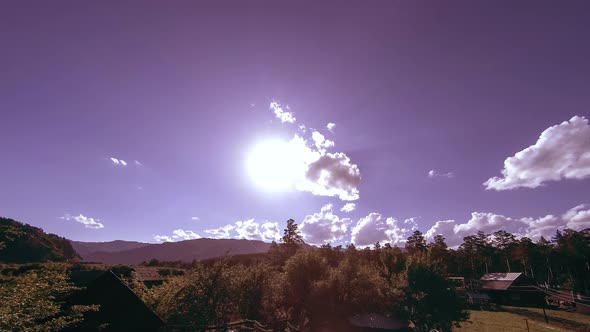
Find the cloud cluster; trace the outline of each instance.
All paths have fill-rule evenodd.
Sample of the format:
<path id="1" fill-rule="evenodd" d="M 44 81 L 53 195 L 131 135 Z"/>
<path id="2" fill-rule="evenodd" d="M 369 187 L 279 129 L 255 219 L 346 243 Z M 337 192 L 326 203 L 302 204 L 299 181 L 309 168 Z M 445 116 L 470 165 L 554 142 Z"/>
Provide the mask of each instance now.
<path id="1" fill-rule="evenodd" d="M 391 217 L 385 219 L 381 214 L 373 212 L 359 220 L 356 225 L 352 230 L 351 235 L 351 242 L 356 246 L 364 247 L 372 245 L 377 242 L 384 243 L 389 243 L 393 245 L 404 243 L 415 225 L 414 219 L 407 219 L 404 224 L 412 225 L 411 230 L 402 225 L 395 219 Z"/>
<path id="2" fill-rule="evenodd" d="M 73 216 L 69 214 L 66 214 L 63 216 L 59 218 L 65 220 L 69 221 L 72 220 L 79 223 L 83 224 L 85 228 L 97 229 L 104 228 L 103 224 L 99 222 L 101 220 L 95 218 L 87 217 L 81 214 L 77 216 Z"/>
<path id="3" fill-rule="evenodd" d="M 590 227 L 590 205 L 579 205 L 567 211 L 561 216 L 548 215 L 537 218 L 528 217 L 520 218 L 514 218 L 492 213 L 478 212 L 473 212 L 470 219 L 465 223 L 458 223 L 454 220 L 445 220 L 436 222 L 425 234 L 428 239 L 432 239 L 436 235 L 442 235 L 447 239 L 447 243 L 451 246 L 456 246 L 462 243 L 463 237 L 474 234 L 480 231 L 490 234 L 499 230 L 504 230 L 514 234 L 516 237 L 527 237 L 536 240 L 543 236 L 547 238 L 552 237 L 558 229 L 570 228 L 576 230 L 581 230 Z"/>
<path id="4" fill-rule="evenodd" d="M 347 203 L 346 202 L 340 210 L 340 211 L 345 212 L 351 212 L 355 210 L 356 208 L 356 204 L 354 203 Z"/>
<path id="5" fill-rule="evenodd" d="M 110 157 L 111 162 L 115 165 L 126 166 L 127 166 L 127 162 L 121 159 L 113 158 L 115 157 Z"/>
<path id="6" fill-rule="evenodd" d="M 269 108 L 273 111 L 275 115 L 281 122 L 282 123 L 288 122 L 289 123 L 293 123 L 297 120 L 289 110 L 289 106 L 283 107 L 280 103 L 276 102 L 272 101 L 274 102 L 271 102 Z"/>
<path id="7" fill-rule="evenodd" d="M 441 173 L 436 171 L 436 170 L 433 169 L 428 172 L 428 177 L 432 178 L 436 177 L 440 177 L 453 178 L 454 176 L 455 175 L 451 172 Z"/>
<path id="8" fill-rule="evenodd" d="M 127 163 L 125 160 L 112 157 L 109 158 L 113 165 L 122 166 L 124 167 L 128 165 L 128 161 Z M 134 164 L 137 166 L 143 166 L 143 165 L 140 161 L 136 160 L 134 160 L 133 163 Z"/>
<path id="9" fill-rule="evenodd" d="M 211 238 L 222 239 L 226 239 L 233 238 L 237 239 L 258 240 L 266 242 L 277 241 L 280 239 L 280 230 L 277 222 L 270 222 L 258 223 L 253 219 L 249 219 L 244 221 L 238 221 L 234 224 L 227 225 L 214 229 L 205 230 L 205 233 L 209 234 Z"/>
<path id="10" fill-rule="evenodd" d="M 542 132 L 536 143 L 508 158 L 504 162 L 504 166 L 501 177 L 493 177 L 484 182 L 486 189 L 501 190 L 507 190 L 519 188 L 536 188 L 550 181 L 558 181 L 564 179 L 582 179 L 590 177 L 590 126 L 587 118 L 580 116 L 574 116 L 569 120 L 548 128 Z"/>
<path id="11" fill-rule="evenodd" d="M 359 196 L 358 186 L 361 179 L 360 171 L 357 165 L 352 163 L 349 157 L 344 152 L 329 152 L 335 145 L 334 141 L 328 139 L 317 130 L 311 130 L 311 136 L 309 141 L 297 134 L 287 143 L 285 149 L 289 149 L 285 153 L 288 157 L 289 161 L 284 172 L 271 172 L 281 175 L 280 179 L 290 181 L 296 190 L 309 192 L 315 195 L 338 197 L 342 200 L 357 200 Z M 269 107 L 282 122 L 294 123 L 295 119 L 291 113 L 287 111 L 277 102 L 272 102 Z M 335 123 L 328 123 L 327 128 L 331 131 L 335 128 Z M 307 128 L 303 124 L 298 127 L 304 134 Z"/>
<path id="12" fill-rule="evenodd" d="M 327 148 L 333 147 L 336 144 L 332 141 L 327 139 L 326 140 L 324 135 L 323 135 L 317 131 L 313 131 L 312 135 L 312 139 L 317 150 L 321 153 L 325 153 Z"/>
<path id="13" fill-rule="evenodd" d="M 202 237 L 199 235 L 191 230 L 175 229 L 170 236 L 164 235 L 157 235 L 153 237 L 156 242 L 173 242 L 187 240 L 198 239 Z"/>
<path id="14" fill-rule="evenodd" d="M 327 204 L 320 209 L 320 212 L 311 214 L 306 216 L 300 225 L 300 229 L 305 241 L 308 243 L 318 245 L 339 240 L 343 238 L 347 233 L 348 227 L 352 222 L 352 220 L 348 218 L 340 218 L 332 212 L 333 204 Z"/>
<path id="15" fill-rule="evenodd" d="M 359 192 L 358 188 L 361 178 L 360 171 L 357 165 L 352 164 L 348 156 L 343 153 L 328 153 L 320 156 L 316 161 L 309 164 L 305 175 L 306 181 L 297 187 L 301 190 L 308 191 L 315 195 L 324 196 L 335 196 L 348 201 L 359 199 Z"/>

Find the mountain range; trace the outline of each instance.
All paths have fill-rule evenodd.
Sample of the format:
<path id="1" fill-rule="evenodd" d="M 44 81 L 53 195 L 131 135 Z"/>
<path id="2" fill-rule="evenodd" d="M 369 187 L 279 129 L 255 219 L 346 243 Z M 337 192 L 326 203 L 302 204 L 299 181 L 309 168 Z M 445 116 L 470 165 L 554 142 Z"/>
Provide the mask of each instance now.
<path id="1" fill-rule="evenodd" d="M 231 239 L 195 239 L 176 242 L 167 242 L 159 244 L 154 244 L 130 241 L 90 242 L 70 241 L 72 246 L 85 262 L 99 262 L 107 264 L 136 264 L 153 259 L 161 261 L 177 261 L 190 262 L 194 260 L 198 260 L 222 256 L 226 254 L 233 255 L 237 255 L 259 253 L 267 252 L 270 247 L 269 243 L 255 240 Z"/>

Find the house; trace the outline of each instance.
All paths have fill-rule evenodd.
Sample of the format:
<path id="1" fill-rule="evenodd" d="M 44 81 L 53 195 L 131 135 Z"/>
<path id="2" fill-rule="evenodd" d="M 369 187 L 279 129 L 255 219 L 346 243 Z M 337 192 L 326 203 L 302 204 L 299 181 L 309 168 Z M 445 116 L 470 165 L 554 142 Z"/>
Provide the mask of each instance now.
<path id="1" fill-rule="evenodd" d="M 76 327 L 74 331 L 97 331 L 100 327 L 110 331 L 157 331 L 164 323 L 128 286 L 111 271 L 107 271 L 88 284 L 86 288 L 76 293 L 69 300 L 70 304 L 85 305 L 100 305 L 99 310 L 85 313 L 84 318 L 83 326 Z"/>
<path id="2" fill-rule="evenodd" d="M 521 273 L 490 273 L 485 275 L 480 279 L 481 285 L 480 292 L 488 294 L 491 302 L 498 304 L 513 305 L 543 306 L 545 296 L 542 290 L 539 288 L 534 280 Z"/>
<path id="3" fill-rule="evenodd" d="M 135 267 L 133 272 L 131 273 L 132 277 L 144 283 L 148 287 L 160 285 L 163 283 L 164 278 L 159 274 L 157 269 L 153 268 L 145 267 Z"/>

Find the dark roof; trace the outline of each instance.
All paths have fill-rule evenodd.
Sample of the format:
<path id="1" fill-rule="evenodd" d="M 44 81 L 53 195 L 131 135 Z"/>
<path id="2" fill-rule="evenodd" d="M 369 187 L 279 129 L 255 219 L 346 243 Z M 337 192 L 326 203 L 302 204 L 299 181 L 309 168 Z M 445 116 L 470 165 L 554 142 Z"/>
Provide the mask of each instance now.
<path id="1" fill-rule="evenodd" d="M 163 279 L 155 268 L 143 268 L 135 267 L 133 273 L 134 277 L 141 281 L 159 281 L 163 280 Z"/>
<path id="2" fill-rule="evenodd" d="M 480 279 L 482 282 L 482 289 L 501 290 L 507 290 L 523 273 L 490 273 L 485 275 Z"/>
<path id="3" fill-rule="evenodd" d="M 150 331 L 155 331 L 165 323 L 122 281 L 112 271 L 107 271 L 88 284 L 87 288 L 76 296 L 75 304 L 91 305 L 96 304 L 100 305 L 99 311 L 95 313 L 90 313 L 86 320 L 95 323 L 107 323 L 110 330 L 123 331 L 139 330 Z"/>

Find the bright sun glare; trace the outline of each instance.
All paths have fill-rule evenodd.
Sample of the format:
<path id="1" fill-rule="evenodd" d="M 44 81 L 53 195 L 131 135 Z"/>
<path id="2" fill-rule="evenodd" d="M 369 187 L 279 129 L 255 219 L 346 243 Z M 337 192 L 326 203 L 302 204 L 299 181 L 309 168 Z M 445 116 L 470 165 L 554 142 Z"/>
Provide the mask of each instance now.
<path id="1" fill-rule="evenodd" d="M 288 191 L 293 187 L 297 179 L 299 166 L 289 143 L 281 140 L 267 140 L 259 142 L 250 151 L 247 158 L 247 169 L 251 180 L 263 190 L 274 192 Z"/>

